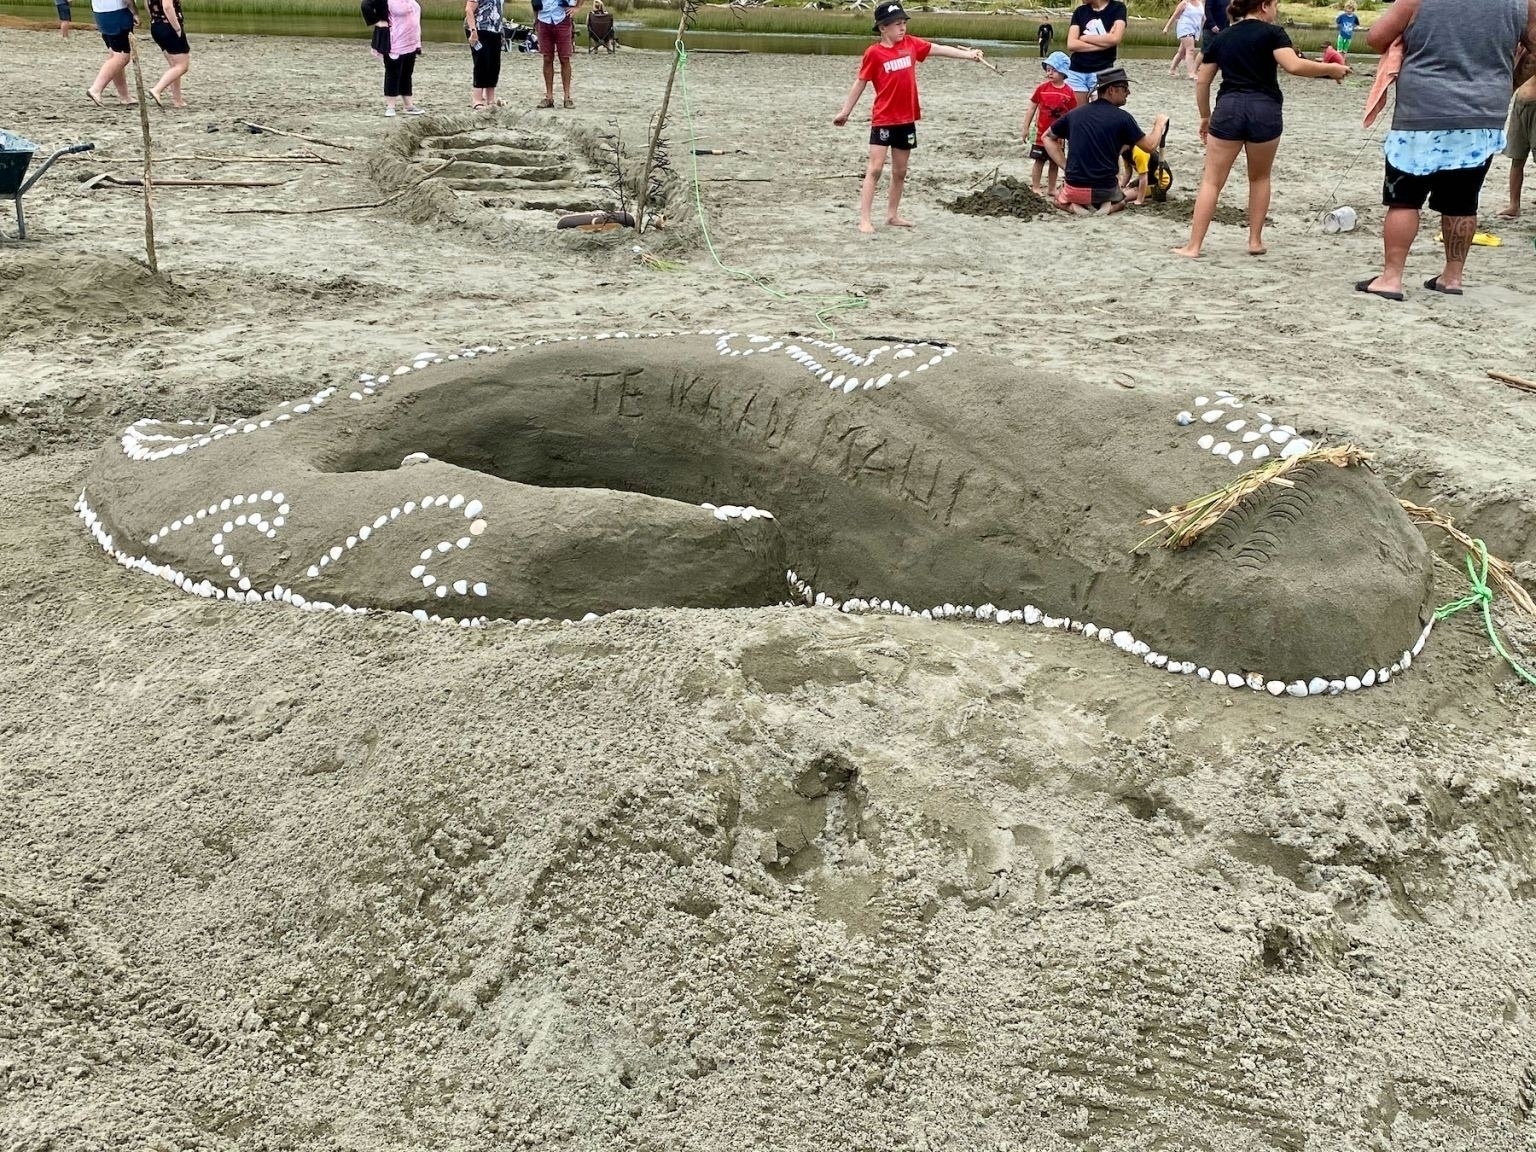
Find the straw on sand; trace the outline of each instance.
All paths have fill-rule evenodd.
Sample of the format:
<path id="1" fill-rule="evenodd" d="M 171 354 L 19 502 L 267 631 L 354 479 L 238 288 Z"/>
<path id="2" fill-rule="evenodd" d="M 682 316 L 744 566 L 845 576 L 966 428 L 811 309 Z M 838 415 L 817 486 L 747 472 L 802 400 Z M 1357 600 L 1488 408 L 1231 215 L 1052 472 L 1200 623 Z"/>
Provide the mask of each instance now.
<path id="1" fill-rule="evenodd" d="M 1173 549 L 1188 548 L 1225 516 L 1267 485 L 1293 487 L 1295 483 L 1287 474 L 1313 463 L 1327 463 L 1341 468 L 1362 464 L 1372 456 L 1350 443 L 1337 447 L 1317 448 L 1287 458 L 1274 460 L 1249 470 L 1229 485 L 1166 511 L 1150 509 L 1141 524 L 1158 526 L 1157 530 L 1138 544 L 1138 549 L 1154 539 L 1163 547 Z"/>

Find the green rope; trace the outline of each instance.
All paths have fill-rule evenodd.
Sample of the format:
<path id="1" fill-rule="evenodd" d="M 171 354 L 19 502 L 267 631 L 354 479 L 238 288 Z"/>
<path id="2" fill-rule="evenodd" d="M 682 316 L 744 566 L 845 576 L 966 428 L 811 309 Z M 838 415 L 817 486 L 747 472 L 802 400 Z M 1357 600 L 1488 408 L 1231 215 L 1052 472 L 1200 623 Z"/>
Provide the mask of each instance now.
<path id="1" fill-rule="evenodd" d="M 702 200 L 697 156 L 695 152 L 696 136 L 686 69 L 687 55 L 683 40 L 679 38 L 675 42 L 685 115 L 687 121 L 692 184 L 696 216 L 708 251 L 715 264 L 727 274 L 747 280 L 775 299 L 819 305 L 815 312 L 815 323 L 834 340 L 838 333 L 826 320 L 838 313 L 867 307 L 867 299 L 850 296 L 826 297 L 801 297 L 775 289 L 755 273 L 726 265 L 717 252 L 710 235 Z"/>
<path id="2" fill-rule="evenodd" d="M 1467 595 L 1443 605 L 1435 611 L 1433 619 L 1437 622 L 1468 608 L 1479 607 L 1487 633 L 1494 649 L 1523 680 L 1536 687 L 1536 677 L 1519 664 L 1504 646 L 1493 623 L 1490 608 L 1494 593 L 1486 580 L 1489 559 L 1485 543 L 1480 539 L 1474 539 L 1480 563 L 1476 564 L 1470 552 L 1465 559 L 1471 590 Z"/>

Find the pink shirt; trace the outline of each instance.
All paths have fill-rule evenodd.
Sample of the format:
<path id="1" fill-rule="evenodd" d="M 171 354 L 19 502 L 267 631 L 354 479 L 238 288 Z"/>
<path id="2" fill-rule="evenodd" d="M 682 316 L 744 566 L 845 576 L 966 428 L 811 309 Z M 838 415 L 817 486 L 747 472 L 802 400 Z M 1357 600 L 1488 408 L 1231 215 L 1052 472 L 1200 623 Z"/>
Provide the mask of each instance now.
<path id="1" fill-rule="evenodd" d="M 390 58 L 397 58 L 419 51 L 421 47 L 421 10 L 418 0 L 388 0 L 390 31 Z"/>

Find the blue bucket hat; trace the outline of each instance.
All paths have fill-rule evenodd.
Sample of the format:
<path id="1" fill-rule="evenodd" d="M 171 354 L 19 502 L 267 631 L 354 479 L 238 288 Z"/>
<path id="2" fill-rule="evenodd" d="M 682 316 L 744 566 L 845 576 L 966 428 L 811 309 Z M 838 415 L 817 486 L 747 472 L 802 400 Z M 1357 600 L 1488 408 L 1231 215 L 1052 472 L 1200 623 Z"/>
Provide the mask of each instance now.
<path id="1" fill-rule="evenodd" d="M 1070 58 L 1065 52 L 1054 51 L 1042 63 L 1042 68 L 1049 67 L 1065 76 L 1070 70 Z"/>

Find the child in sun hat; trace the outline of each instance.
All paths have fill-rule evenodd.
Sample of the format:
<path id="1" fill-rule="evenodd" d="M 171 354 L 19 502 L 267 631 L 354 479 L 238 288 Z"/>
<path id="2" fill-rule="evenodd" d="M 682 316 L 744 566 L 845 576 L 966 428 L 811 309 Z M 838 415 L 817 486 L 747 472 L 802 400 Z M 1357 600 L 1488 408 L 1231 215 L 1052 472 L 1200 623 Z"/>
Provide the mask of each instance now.
<path id="1" fill-rule="evenodd" d="M 875 8 L 875 31 L 880 39 L 864 52 L 858 76 L 833 123 L 844 126 L 867 85 L 873 84 L 875 91 L 867 167 L 861 191 L 859 230 L 865 233 L 873 233 L 872 210 L 874 194 L 888 151 L 891 155 L 891 176 L 886 221 L 890 226 L 913 227 L 898 213 L 911 151 L 916 145 L 916 123 L 921 117 L 916 81 L 916 65 L 931 55 L 981 62 L 982 50 L 934 44 L 906 33 L 908 17 L 898 0 L 885 0 Z"/>
<path id="2" fill-rule="evenodd" d="M 1031 190 L 1040 195 L 1042 170 L 1049 164 L 1046 195 L 1055 196 L 1059 169 L 1046 153 L 1041 139 L 1054 122 L 1076 107 L 1075 95 L 1066 81 L 1071 59 L 1065 53 L 1057 51 L 1041 62 L 1046 78 L 1035 90 L 1030 99 L 1030 110 L 1023 124 L 1022 135 L 1025 144 L 1030 147 L 1029 157 L 1034 161 L 1031 173 Z M 1036 124 L 1036 135 L 1031 139 L 1031 125 Z"/>

